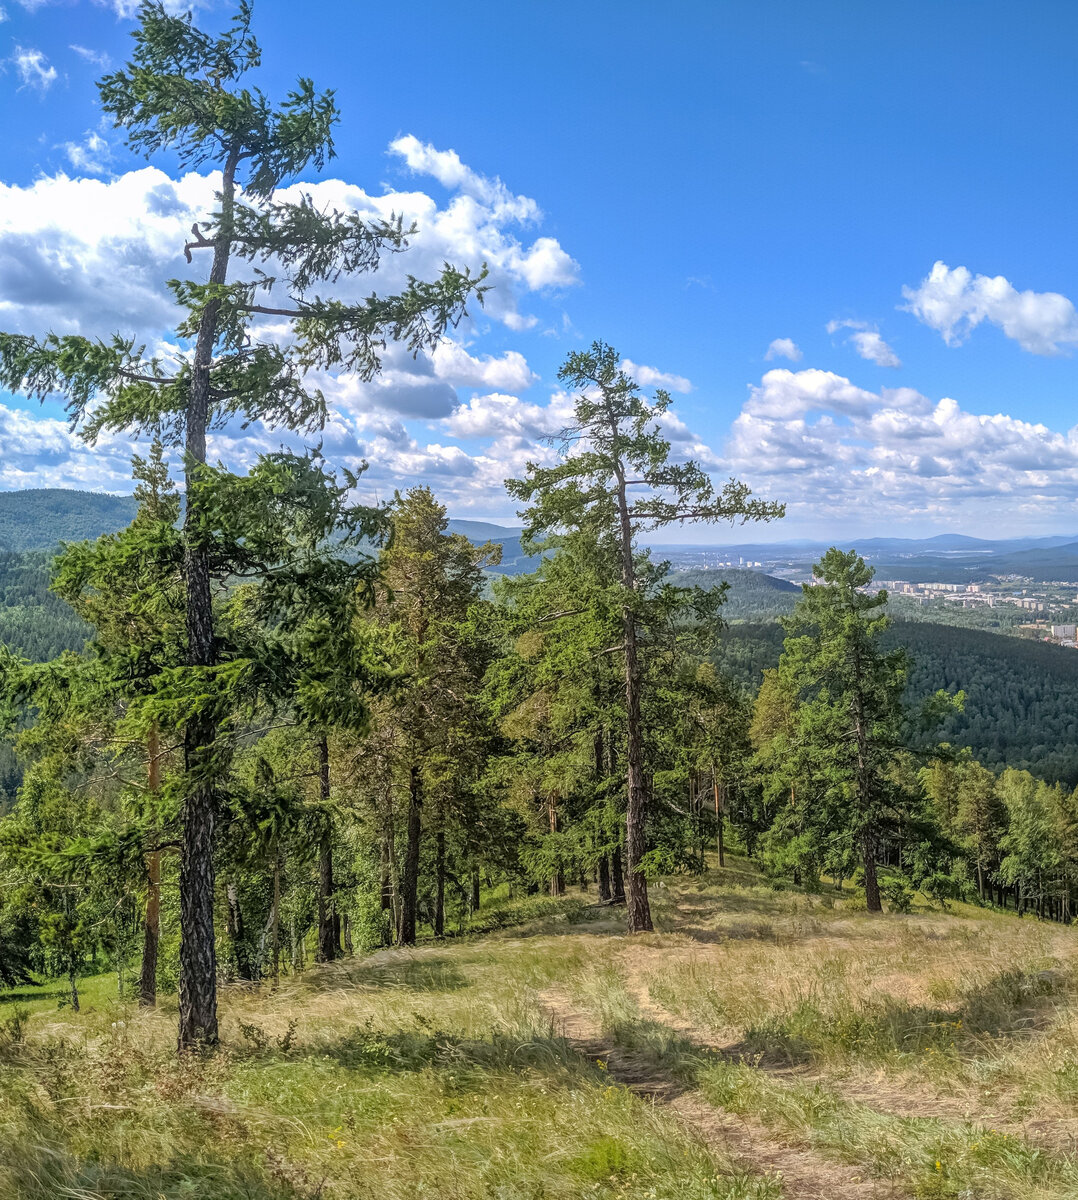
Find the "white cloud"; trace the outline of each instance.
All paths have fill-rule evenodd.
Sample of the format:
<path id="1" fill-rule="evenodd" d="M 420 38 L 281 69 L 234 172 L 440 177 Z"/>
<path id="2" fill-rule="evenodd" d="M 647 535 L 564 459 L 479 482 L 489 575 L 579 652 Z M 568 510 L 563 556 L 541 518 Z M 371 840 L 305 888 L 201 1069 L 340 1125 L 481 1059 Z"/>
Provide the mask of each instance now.
<path id="1" fill-rule="evenodd" d="M 89 48 L 76 44 L 71 44 L 69 47 L 74 53 L 92 65 L 100 69 L 107 69 L 110 64 L 110 59 L 108 53 L 95 51 Z"/>
<path id="2" fill-rule="evenodd" d="M 655 387 L 687 395 L 692 389 L 691 381 L 682 376 L 664 372 L 650 366 L 635 363 L 627 358 L 620 363 L 620 369 L 631 377 L 642 387 Z"/>
<path id="3" fill-rule="evenodd" d="M 198 276 L 203 264 L 189 268 L 183 259 L 183 242 L 193 221 L 212 211 L 219 175 L 190 173 L 174 180 L 157 168 L 145 167 L 106 181 L 62 176 L 44 177 L 25 187 L 0 185 L 0 327 L 33 333 L 52 326 L 74 332 L 106 334 L 113 329 L 153 338 L 174 323 L 176 314 L 162 284 L 167 278 Z M 538 318 L 520 311 L 522 296 L 576 281 L 576 264 L 554 239 L 545 237 L 523 244 L 512 231 L 518 220 L 512 205 L 484 204 L 471 194 L 456 194 L 444 205 L 422 192 L 389 192 L 375 196 L 345 181 L 329 179 L 282 189 L 277 196 L 286 201 L 308 193 L 319 207 L 353 211 L 378 220 L 398 214 L 419 228 L 406 254 L 387 255 L 375 280 L 382 294 L 404 285 L 407 273 L 420 278 L 435 278 L 445 261 L 477 271 L 486 263 L 490 288 L 482 311 L 512 330 L 532 329 Z M 64 146 L 79 171 L 105 168 L 99 141 Z M 342 299 L 366 297 L 371 288 L 371 278 L 342 279 L 333 292 Z M 474 386 L 505 389 L 522 387 L 518 374 L 512 380 L 485 378 Z"/>
<path id="4" fill-rule="evenodd" d="M 940 333 L 946 343 L 952 346 L 961 344 L 975 327 L 985 320 L 996 326 L 1024 349 L 1038 355 L 1060 355 L 1078 344 L 1078 314 L 1073 303 L 1063 294 L 1052 292 L 1017 291 L 1005 277 L 974 276 L 966 267 L 950 268 L 940 260 L 917 287 L 903 287 L 904 307 L 926 325 Z"/>
<path id="5" fill-rule="evenodd" d="M 775 369 L 766 373 L 734 422 L 724 454 L 725 470 L 744 479 L 760 494 L 788 502 L 790 518 L 810 522 L 863 520 L 866 525 L 915 521 L 950 528 L 981 528 L 987 520 L 999 528 L 1043 524 L 1046 513 L 1078 517 L 1078 428 L 1062 432 L 1001 413 L 979 414 L 965 410 L 952 397 L 933 401 L 911 388 L 867 390 L 830 371 Z"/>
<path id="6" fill-rule="evenodd" d="M 540 378 L 530 368 L 521 352 L 510 350 L 497 357 L 486 355 L 474 357 L 460 344 L 447 338 L 434 350 L 433 357 L 435 375 L 455 387 L 491 388 L 508 391 L 526 390 Z"/>
<path id="7" fill-rule="evenodd" d="M 448 190 L 469 195 L 498 213 L 501 218 L 522 222 L 538 222 L 543 218 L 536 200 L 522 195 L 513 195 L 499 177 L 485 177 L 464 164 L 455 150 L 439 151 L 432 144 L 420 142 L 414 135 L 404 135 L 390 143 L 389 152 L 401 158 L 413 173 L 432 176 Z"/>
<path id="8" fill-rule="evenodd" d="M 769 345 L 764 357 L 766 361 L 772 361 L 780 357 L 785 358 L 793 362 L 799 362 L 803 356 L 802 351 L 791 338 L 775 338 Z"/>
<path id="9" fill-rule="evenodd" d="M 850 335 L 850 339 L 861 358 L 883 367 L 896 368 L 900 367 L 901 363 L 896 353 L 877 331 L 856 331 Z"/>
<path id="10" fill-rule="evenodd" d="M 100 175 L 107 173 L 112 151 L 107 140 L 99 134 L 92 131 L 87 131 L 82 142 L 67 141 L 62 147 L 73 169 L 83 174 Z"/>
<path id="11" fill-rule="evenodd" d="M 11 60 L 19 76 L 21 89 L 28 87 L 45 92 L 59 78 L 56 69 L 48 63 L 48 59 L 42 51 L 17 45 Z"/>
<path id="12" fill-rule="evenodd" d="M 892 348 L 882 337 L 876 328 L 863 321 L 848 319 L 833 319 L 826 325 L 827 333 L 832 334 L 844 329 L 853 331 L 845 340 L 853 345 L 859 357 L 883 367 L 896 368 L 901 367 L 901 362 Z"/>

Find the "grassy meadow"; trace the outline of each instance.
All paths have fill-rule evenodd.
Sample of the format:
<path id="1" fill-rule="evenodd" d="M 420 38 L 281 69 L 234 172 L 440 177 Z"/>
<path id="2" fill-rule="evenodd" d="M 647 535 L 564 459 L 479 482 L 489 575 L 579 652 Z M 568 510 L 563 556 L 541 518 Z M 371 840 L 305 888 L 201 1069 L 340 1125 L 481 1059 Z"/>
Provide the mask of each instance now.
<path id="1" fill-rule="evenodd" d="M 1073 929 L 963 906 L 870 917 L 854 896 L 772 889 L 743 862 L 705 876 L 664 879 L 653 889 L 657 933 L 626 939 L 620 911 L 590 906 L 582 894 L 516 906 L 513 927 L 312 969 L 272 990 L 225 989 L 222 999 L 224 1047 L 210 1060 L 176 1058 L 174 999 L 147 1013 L 117 999 L 115 976 L 83 980 L 81 1013 L 62 1007 L 63 984 L 0 994 L 0 1196 L 14 1200 L 74 1198 L 269 1200 L 451 1198 L 455 1200 L 762 1200 L 888 1196 L 972 1200 L 1043 1200 L 1078 1196 L 1078 934 Z"/>

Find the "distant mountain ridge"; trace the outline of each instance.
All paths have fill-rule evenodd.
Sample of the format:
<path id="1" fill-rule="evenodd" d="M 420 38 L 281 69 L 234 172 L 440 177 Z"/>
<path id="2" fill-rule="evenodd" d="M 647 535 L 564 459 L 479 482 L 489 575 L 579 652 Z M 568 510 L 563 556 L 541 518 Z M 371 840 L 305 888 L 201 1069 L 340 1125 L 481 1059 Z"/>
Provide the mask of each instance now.
<path id="1" fill-rule="evenodd" d="M 54 549 L 61 541 L 81 541 L 117 531 L 131 522 L 137 509 L 134 497 L 55 488 L 43 488 L 0 493 L 0 550 L 11 552 Z"/>

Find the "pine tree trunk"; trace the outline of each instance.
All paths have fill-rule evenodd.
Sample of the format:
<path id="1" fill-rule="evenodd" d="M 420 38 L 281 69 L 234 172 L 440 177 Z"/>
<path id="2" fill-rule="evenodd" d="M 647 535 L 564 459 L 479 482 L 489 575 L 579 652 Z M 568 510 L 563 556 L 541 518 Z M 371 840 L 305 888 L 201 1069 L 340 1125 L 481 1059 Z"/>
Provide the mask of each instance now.
<path id="1" fill-rule="evenodd" d="M 878 883 L 874 840 L 869 833 L 862 836 L 862 846 L 863 864 L 865 880 L 866 906 L 869 912 L 882 912 L 882 906 Z"/>
<path id="2" fill-rule="evenodd" d="M 399 942 L 403 945 L 414 945 L 416 941 L 419 860 L 420 856 L 421 812 L 422 802 L 418 766 L 412 765 L 410 773 L 409 804 L 406 853 L 402 878 L 402 897 Z"/>
<path id="3" fill-rule="evenodd" d="M 388 838 L 383 836 L 380 849 L 380 907 L 382 912 L 389 911 L 392 907 L 392 884 L 390 868 L 390 855 Z"/>
<path id="4" fill-rule="evenodd" d="M 646 879 L 639 866 L 646 850 L 646 798 L 644 774 L 639 679 L 635 617 L 627 605 L 623 610 L 623 625 L 625 641 L 625 679 L 627 730 L 627 760 L 626 861 L 628 921 L 628 932 L 633 933 L 653 930 Z"/>
<path id="5" fill-rule="evenodd" d="M 274 858 L 273 878 L 272 925 L 272 975 L 273 985 L 275 989 L 279 986 L 280 974 L 280 906 L 281 898 L 280 875 L 280 854 Z"/>
<path id="6" fill-rule="evenodd" d="M 156 1004 L 156 981 L 160 934 L 160 903 L 161 851 L 155 849 L 147 854 L 147 894 L 144 919 L 144 934 L 139 986 L 139 1006 L 153 1008 Z M 147 745 L 148 757 L 148 790 L 151 797 L 156 796 L 159 789 L 159 735 L 156 722 L 150 728 Z"/>
<path id="7" fill-rule="evenodd" d="M 724 825 L 725 818 L 723 790 L 713 769 L 713 782 L 714 800 L 717 828 L 717 845 L 718 867 L 725 868 Z"/>
<path id="8" fill-rule="evenodd" d="M 612 898 L 609 858 L 604 854 L 599 860 L 598 867 L 598 883 L 599 899 L 601 903 L 608 903 Z"/>
<path id="9" fill-rule="evenodd" d="M 624 903 L 626 898 L 624 876 L 622 864 L 622 854 L 620 838 L 615 844 L 611 857 L 611 873 L 613 889 L 613 897 L 616 903 Z"/>
<path id="10" fill-rule="evenodd" d="M 236 883 L 229 879 L 226 884 L 227 931 L 233 948 L 238 978 L 246 982 L 254 981 L 255 976 L 246 941 L 246 931 Z"/>
<path id="11" fill-rule="evenodd" d="M 330 762 L 327 736 L 323 734 L 319 741 L 319 760 L 320 800 L 323 810 L 324 825 L 320 840 L 319 853 L 319 883 L 317 909 L 318 913 L 317 957 L 320 962 L 331 962 L 340 957 L 339 942 L 335 909 L 335 889 L 333 863 L 333 837 L 328 808 L 330 799 Z"/>
<path id="12" fill-rule="evenodd" d="M 435 892 L 434 935 L 439 938 L 444 936 L 444 924 L 445 878 L 446 867 L 445 852 L 445 839 L 444 830 L 439 826 L 435 838 Z"/>
<path id="13" fill-rule="evenodd" d="M 186 792 L 183 812 L 180 882 L 180 923 L 181 927 L 178 1047 L 181 1051 L 217 1045 L 218 1037 L 214 911 L 215 879 L 214 854 L 216 807 L 215 717 L 211 711 L 192 715 L 184 729 L 184 751 Z M 210 299 L 202 310 L 192 362 L 186 417 L 186 497 L 183 570 L 189 666 L 199 670 L 215 665 L 215 643 L 208 545 L 200 531 L 201 517 L 197 481 L 206 460 L 206 434 L 210 410 L 210 370 L 216 345 L 220 300 Z M 222 287 L 226 281 L 231 244 L 235 173 L 239 158 L 239 147 L 231 148 L 222 173 L 220 231 L 208 283 Z"/>
<path id="14" fill-rule="evenodd" d="M 156 1003 L 156 983 L 160 930 L 160 906 L 161 852 L 155 849 L 147 855 L 147 870 L 148 878 L 144 925 L 143 949 L 139 985 L 139 1005 L 143 1007 L 154 1007 Z"/>
<path id="15" fill-rule="evenodd" d="M 558 830 L 557 793 L 552 793 L 548 802 L 549 823 L 550 831 L 554 835 Z M 550 896 L 555 897 L 562 895 L 564 891 L 564 878 L 561 870 L 556 870 L 550 878 L 549 887 Z"/>

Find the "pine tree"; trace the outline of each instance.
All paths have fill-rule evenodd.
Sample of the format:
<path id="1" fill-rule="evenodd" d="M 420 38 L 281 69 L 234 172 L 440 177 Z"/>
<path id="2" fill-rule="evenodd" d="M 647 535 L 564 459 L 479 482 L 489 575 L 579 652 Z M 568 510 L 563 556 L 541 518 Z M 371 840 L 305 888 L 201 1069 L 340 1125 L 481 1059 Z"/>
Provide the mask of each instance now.
<path id="1" fill-rule="evenodd" d="M 644 735 L 641 710 L 642 677 L 638 631 L 641 588 L 635 545 L 637 534 L 688 521 L 770 520 L 783 515 L 783 506 L 751 499 L 748 487 L 732 480 L 718 490 L 696 462 L 671 463 L 671 444 L 661 436 L 662 419 L 671 402 L 668 393 L 658 390 L 652 403 L 647 402 L 636 383 L 621 369 L 619 356 L 611 347 L 596 341 L 588 351 L 570 353 L 558 378 L 575 391 L 573 420 L 560 437 L 562 461 L 552 468 L 529 462 L 524 479 L 506 481 L 510 495 L 528 506 L 522 514 L 527 538 L 584 529 L 618 567 L 608 584 L 618 587 L 626 719 L 626 854 L 629 932 L 652 929 L 646 879 L 640 866 L 646 849 L 647 808 Z"/>
<path id="2" fill-rule="evenodd" d="M 169 287 L 185 314 L 176 331 L 193 349 L 169 362 L 123 335 L 99 342 L 80 337 L 0 335 L 0 385 L 36 396 L 65 393 L 72 419 L 90 440 L 105 431 L 151 430 L 183 446 L 186 496 L 183 536 L 189 689 L 183 714 L 185 778 L 181 883 L 180 1047 L 212 1046 L 217 1040 L 213 859 L 219 779 L 226 766 L 216 735 L 225 708 L 213 598 L 213 570 L 228 576 L 219 541 L 223 492 L 236 494 L 223 472 L 207 468 L 206 433 L 231 418 L 291 429 L 317 428 L 326 417 L 325 397 L 303 383 L 306 370 L 347 370 L 369 380 L 379 371 L 379 350 L 389 338 L 418 351 L 433 344 L 461 316 L 479 281 L 448 267 L 434 283 L 411 279 L 402 294 L 348 304 L 313 291 L 341 277 L 375 270 L 382 254 L 406 248 L 409 234 L 399 221 L 368 222 L 353 214 L 320 212 L 308 196 L 290 204 L 274 199 L 276 189 L 311 165 L 320 170 L 333 153 L 332 129 L 339 118 L 331 91 L 321 93 L 305 78 L 277 105 L 242 79 L 261 64 L 249 0 L 243 0 L 228 31 L 214 38 L 158 3 L 142 4 L 131 62 L 99 83 L 102 110 L 126 133 L 129 146 L 148 157 L 167 150 L 183 169 L 213 166 L 222 171 L 216 211 L 194 227 L 185 254 L 208 252 L 212 262 L 205 282 L 171 281 Z M 290 325 L 295 341 L 260 336 L 258 322 L 264 316 Z M 247 278 L 230 279 L 230 268 L 237 260 L 254 268 Z"/>
<path id="3" fill-rule="evenodd" d="M 877 871 L 882 836 L 893 806 L 889 773 L 902 739 L 902 698 L 907 673 L 903 651 L 883 652 L 878 641 L 889 623 L 884 611 L 888 593 L 868 591 L 874 573 L 856 553 L 831 548 L 813 568 L 816 582 L 803 586 L 803 595 L 793 615 L 783 623 L 787 630 L 778 675 L 797 704 L 794 753 L 798 776 L 815 792 L 810 821 L 827 832 L 845 831 L 861 858 L 868 911 L 882 911 Z"/>

